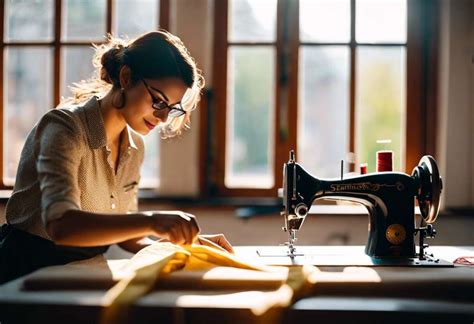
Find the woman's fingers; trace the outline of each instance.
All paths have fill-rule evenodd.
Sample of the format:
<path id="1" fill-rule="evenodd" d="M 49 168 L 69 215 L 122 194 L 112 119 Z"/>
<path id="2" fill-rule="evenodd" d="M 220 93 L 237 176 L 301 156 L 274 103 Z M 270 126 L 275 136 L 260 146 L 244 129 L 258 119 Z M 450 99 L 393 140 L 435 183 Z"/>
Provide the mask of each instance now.
<path id="1" fill-rule="evenodd" d="M 224 235 L 220 234 L 218 237 L 218 244 L 228 251 L 228 252 L 233 253 L 234 253 L 234 250 L 232 246 L 228 240 L 226 239 Z"/>
<path id="2" fill-rule="evenodd" d="M 200 229 L 197 223 L 196 217 L 195 216 L 191 214 L 186 213 L 184 214 L 191 218 L 191 222 L 190 220 L 192 226 L 191 227 L 192 238 L 191 243 L 195 241 L 200 232 Z"/>
<path id="3" fill-rule="evenodd" d="M 199 240 L 204 243 L 200 244 L 211 246 L 213 246 L 209 244 L 205 244 L 208 242 L 205 241 L 210 241 L 212 244 L 220 246 L 222 248 L 227 251 L 234 254 L 234 250 L 232 246 L 223 234 L 216 234 L 214 235 L 199 235 Z"/>
<path id="4" fill-rule="evenodd" d="M 180 227 L 173 227 L 169 232 L 169 240 L 174 244 L 180 244 L 180 245 L 185 243 L 185 239 L 183 233 L 183 232 Z"/>
<path id="5" fill-rule="evenodd" d="M 226 252 L 228 251 L 219 245 L 201 236 L 201 237 L 198 238 L 198 244 L 208 246 L 222 251 Z"/>
<path id="6" fill-rule="evenodd" d="M 198 224 L 194 215 L 178 211 L 169 211 L 167 212 L 153 212 L 153 214 L 155 221 L 154 231 L 159 235 L 168 237 L 171 242 L 175 244 L 192 244 L 195 240 L 200 231 Z"/>
<path id="7" fill-rule="evenodd" d="M 185 241 L 184 244 L 190 245 L 191 244 L 195 241 L 197 236 L 199 232 L 199 227 L 197 224 L 195 217 L 191 214 L 183 213 L 184 222 L 181 222 L 181 227 Z"/>
<path id="8" fill-rule="evenodd" d="M 194 241 L 194 236 L 193 232 L 194 232 L 193 226 L 182 226 L 182 230 L 184 237 L 184 244 L 189 245 Z"/>

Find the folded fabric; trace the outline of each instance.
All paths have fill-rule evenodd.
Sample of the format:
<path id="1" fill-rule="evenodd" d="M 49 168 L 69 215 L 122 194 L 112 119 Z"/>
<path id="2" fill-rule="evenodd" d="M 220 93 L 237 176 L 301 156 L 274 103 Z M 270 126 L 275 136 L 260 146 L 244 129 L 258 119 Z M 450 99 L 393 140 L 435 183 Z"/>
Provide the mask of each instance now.
<path id="1" fill-rule="evenodd" d="M 101 323 L 121 323 L 128 321 L 128 308 L 138 299 L 151 291 L 159 279 L 177 270 L 181 270 L 185 272 L 204 271 L 213 269 L 217 267 L 227 267 L 271 273 L 285 271 L 287 274 L 286 279 L 279 288 L 268 292 L 269 303 L 264 306 L 260 305 L 253 311 L 257 315 L 262 314 L 271 307 L 278 306 L 283 308 L 289 306 L 296 296 L 295 292 L 302 293 L 308 285 L 307 280 L 311 271 L 306 267 L 285 268 L 281 267 L 270 267 L 253 264 L 240 259 L 229 253 L 206 246 L 200 245 L 194 245 L 182 247 L 168 243 L 156 243 L 137 253 L 130 261 L 125 269 L 129 275 L 125 277 L 107 292 L 103 299 L 102 305 L 106 305 L 101 317 Z"/>
<path id="2" fill-rule="evenodd" d="M 474 256 L 464 256 L 456 258 L 453 262 L 454 264 L 469 265 L 474 265 Z"/>

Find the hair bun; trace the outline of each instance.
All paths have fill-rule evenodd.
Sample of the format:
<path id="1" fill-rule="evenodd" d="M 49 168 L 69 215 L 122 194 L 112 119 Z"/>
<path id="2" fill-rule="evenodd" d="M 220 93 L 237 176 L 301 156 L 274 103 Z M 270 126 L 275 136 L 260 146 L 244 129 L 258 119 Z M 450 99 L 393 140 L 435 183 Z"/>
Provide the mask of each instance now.
<path id="1" fill-rule="evenodd" d="M 123 64 L 123 59 L 125 48 L 122 44 L 112 48 L 103 54 L 101 58 L 101 62 L 102 66 L 100 72 L 100 78 L 106 82 L 111 84 L 115 84 L 115 85 L 119 83 L 119 75 L 120 69 Z"/>

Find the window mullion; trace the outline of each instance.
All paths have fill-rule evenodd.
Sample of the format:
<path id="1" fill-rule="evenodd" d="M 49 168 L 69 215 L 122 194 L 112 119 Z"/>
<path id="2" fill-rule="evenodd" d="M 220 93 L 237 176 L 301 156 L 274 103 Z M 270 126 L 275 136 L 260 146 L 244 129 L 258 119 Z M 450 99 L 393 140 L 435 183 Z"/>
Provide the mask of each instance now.
<path id="1" fill-rule="evenodd" d="M 170 1 L 168 0 L 160 0 L 159 17 L 158 16 L 159 27 L 164 29 L 169 30 L 170 26 Z"/>
<path id="2" fill-rule="evenodd" d="M 349 118 L 349 152 L 356 152 L 355 143 L 355 113 L 356 115 L 355 106 L 356 84 L 355 80 L 356 72 L 356 48 L 355 31 L 356 7 L 355 0 L 351 0 L 351 13 L 350 50 L 350 79 Z M 349 163 L 350 167 L 350 172 L 355 172 L 355 163 Z"/>
<path id="3" fill-rule="evenodd" d="M 408 33 L 407 38 L 407 72 L 406 77 L 407 87 L 406 110 L 407 108 L 406 121 L 406 164 L 405 162 L 406 171 L 408 171 L 417 165 L 418 160 L 425 151 L 424 140 L 423 136 L 425 128 L 425 123 L 419 121 L 423 120 L 422 108 L 423 109 L 421 101 L 422 95 L 420 91 L 422 87 L 421 72 L 422 62 L 422 58 L 420 54 L 422 51 L 422 38 L 420 24 L 421 26 L 421 1 L 415 1 L 407 6 L 407 29 Z"/>
<path id="4" fill-rule="evenodd" d="M 5 43 L 4 36 L 5 14 L 5 1 L 1 1 L 0 6 L 0 13 L 1 17 L 0 32 L 1 43 L 0 58 L 0 73 L 2 80 L 2 85 L 0 88 L 0 120 L 2 124 L 2 131 L 0 135 L 0 172 L 1 176 L 0 181 L 0 186 L 2 190 L 6 188 L 4 181 L 4 130 L 4 112 L 5 108 L 4 103 L 4 85 L 5 81 L 4 72 L 4 59 Z"/>
<path id="5" fill-rule="evenodd" d="M 112 33 L 113 27 L 113 18 L 114 4 L 114 0 L 107 0 L 106 7 L 106 33 L 108 34 Z"/>
<path id="6" fill-rule="evenodd" d="M 290 55 L 289 60 L 289 81 L 288 86 L 289 96 L 288 107 L 289 107 L 287 116 L 289 123 L 289 132 L 288 145 L 282 155 L 283 160 L 279 165 L 280 172 L 278 173 L 280 184 L 282 180 L 282 174 L 281 169 L 284 162 L 287 162 L 290 148 L 291 149 L 297 150 L 297 136 L 298 114 L 298 92 L 299 50 L 299 21 L 300 17 L 299 12 L 299 1 L 287 0 L 290 4 L 288 15 L 289 19 L 289 51 Z"/>
<path id="7" fill-rule="evenodd" d="M 287 162 L 289 149 L 296 150 L 297 118 L 297 110 L 298 100 L 297 96 L 298 78 L 298 57 L 299 35 L 299 1 L 279 0 L 278 4 L 277 25 L 277 58 L 276 75 L 277 79 L 275 93 L 276 101 L 275 110 L 275 151 L 274 166 L 275 188 L 280 187 L 282 182 L 282 174 L 281 170 L 283 163 Z"/>
<path id="8" fill-rule="evenodd" d="M 61 70 L 60 72 L 61 64 L 60 60 L 61 52 L 61 39 L 62 23 L 61 25 L 62 17 L 62 0 L 55 0 L 55 10 L 54 15 L 55 19 L 54 41 L 54 51 L 53 76 L 53 102 L 54 106 L 58 105 L 60 101 L 60 84 L 61 80 L 60 78 Z"/>
<path id="9" fill-rule="evenodd" d="M 287 149 L 288 143 L 287 144 L 289 130 L 288 119 L 288 99 L 288 49 L 287 45 L 288 39 L 288 18 L 287 14 L 290 3 L 286 0 L 279 0 L 277 8 L 276 60 L 275 75 L 277 79 L 275 83 L 275 107 L 274 142 L 275 147 L 274 154 L 274 171 L 275 185 L 278 186 L 281 184 L 280 176 L 281 170 L 282 156 Z"/>
<path id="10" fill-rule="evenodd" d="M 213 112 L 215 116 L 215 124 L 214 122 L 215 135 L 209 144 L 212 152 L 210 154 L 212 157 L 211 162 L 213 167 L 209 181 L 210 195 L 215 191 L 222 193 L 225 188 L 224 184 L 225 172 L 225 154 L 226 132 L 225 125 L 226 115 L 227 79 L 227 62 L 228 42 L 227 38 L 228 30 L 228 0 L 215 1 L 214 24 L 214 29 L 220 33 L 214 33 L 215 37 L 214 44 L 215 44 L 213 62 L 217 68 L 213 69 L 213 86 L 215 90 L 215 103 L 214 107 L 221 107 Z"/>

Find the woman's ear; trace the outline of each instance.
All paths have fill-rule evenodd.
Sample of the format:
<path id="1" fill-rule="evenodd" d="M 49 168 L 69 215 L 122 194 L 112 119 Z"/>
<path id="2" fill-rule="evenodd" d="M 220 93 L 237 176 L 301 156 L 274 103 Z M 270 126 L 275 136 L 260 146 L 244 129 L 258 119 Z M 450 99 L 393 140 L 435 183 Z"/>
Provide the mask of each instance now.
<path id="1" fill-rule="evenodd" d="M 119 79 L 120 83 L 120 87 L 126 89 L 131 85 L 131 70 L 127 65 L 123 65 L 120 70 Z"/>

